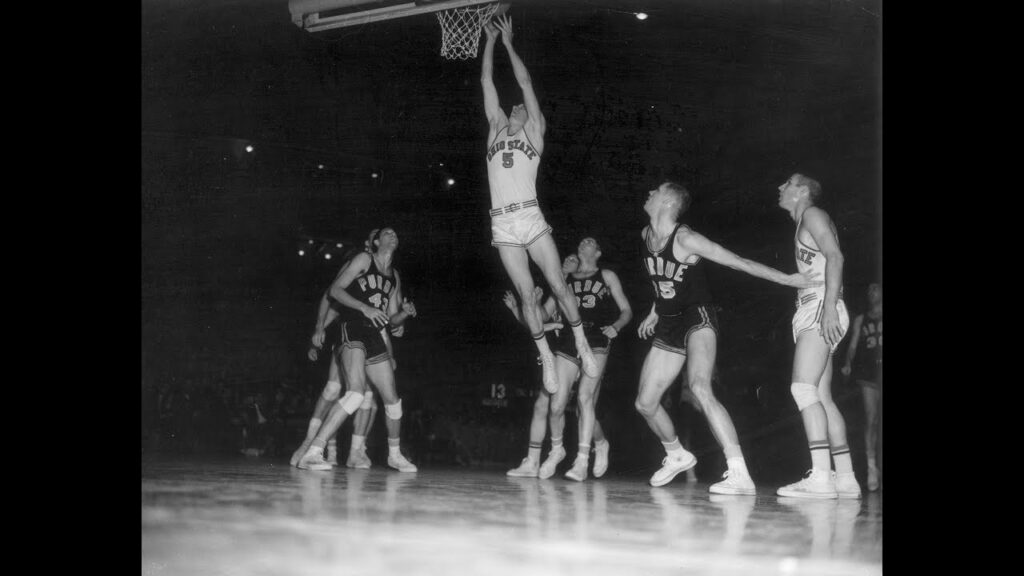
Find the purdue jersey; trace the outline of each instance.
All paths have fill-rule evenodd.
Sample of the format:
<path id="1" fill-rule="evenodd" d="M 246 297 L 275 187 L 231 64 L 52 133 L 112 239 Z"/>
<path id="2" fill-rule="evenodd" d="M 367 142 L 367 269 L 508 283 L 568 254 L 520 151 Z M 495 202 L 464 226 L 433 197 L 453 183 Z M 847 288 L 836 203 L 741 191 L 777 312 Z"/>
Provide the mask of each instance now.
<path id="1" fill-rule="evenodd" d="M 816 278 L 825 281 L 826 258 L 818 247 L 812 247 L 801 241 L 799 235 L 803 214 L 800 218 L 797 223 L 794 239 L 795 243 L 795 254 L 798 272 L 802 274 L 817 274 Z M 799 289 L 797 295 L 797 306 L 824 299 L 825 289 L 825 284 L 815 287 Z M 838 295 L 839 300 L 843 300 L 843 292 L 842 285 L 840 285 Z"/>
<path id="2" fill-rule="evenodd" d="M 600 328 L 614 322 L 619 315 L 618 308 L 604 279 L 601 269 L 583 278 L 577 278 L 571 275 L 567 278 L 567 285 L 576 298 L 578 309 L 585 328 L 590 327 Z"/>
<path id="3" fill-rule="evenodd" d="M 529 141 L 525 128 L 521 128 L 514 136 L 509 133 L 510 126 L 506 126 L 498 130 L 494 141 L 489 145 L 486 157 L 492 209 L 501 208 L 513 203 L 520 203 L 537 197 L 535 184 L 540 160 L 540 155 Z"/>
<path id="4" fill-rule="evenodd" d="M 862 367 L 873 369 L 882 365 L 882 345 L 883 341 L 882 326 L 882 318 L 872 319 L 868 314 L 864 314 L 860 332 L 860 341 L 856 353 L 854 363 Z"/>
<path id="5" fill-rule="evenodd" d="M 651 228 L 646 229 L 643 240 L 644 250 L 647 255 L 644 259 L 645 269 L 655 289 L 655 311 L 660 316 L 675 316 L 680 314 L 689 306 L 700 304 L 710 304 L 712 300 L 705 272 L 705 260 L 698 256 L 696 263 L 682 263 L 674 257 L 675 238 L 681 224 L 677 224 L 668 238 L 663 248 L 656 251 L 650 247 Z"/>
<path id="6" fill-rule="evenodd" d="M 367 270 L 362 274 L 354 279 L 345 290 L 353 297 L 363 303 L 386 312 L 395 283 L 393 276 L 387 276 L 380 272 L 371 254 L 371 263 Z M 342 319 L 346 321 L 354 321 L 361 320 L 370 325 L 370 321 L 362 313 L 346 306 L 339 306 L 343 310 Z"/>

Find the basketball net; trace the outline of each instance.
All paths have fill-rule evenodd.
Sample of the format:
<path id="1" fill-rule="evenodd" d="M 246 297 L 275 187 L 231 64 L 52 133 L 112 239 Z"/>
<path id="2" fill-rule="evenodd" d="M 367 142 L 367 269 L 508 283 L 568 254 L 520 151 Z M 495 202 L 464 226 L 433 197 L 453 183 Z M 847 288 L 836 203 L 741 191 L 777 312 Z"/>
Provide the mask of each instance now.
<path id="1" fill-rule="evenodd" d="M 437 17 L 442 29 L 442 38 L 441 55 L 450 60 L 475 58 L 477 54 L 479 41 L 483 25 L 493 16 L 500 4 L 496 3 L 479 5 L 437 12 Z"/>

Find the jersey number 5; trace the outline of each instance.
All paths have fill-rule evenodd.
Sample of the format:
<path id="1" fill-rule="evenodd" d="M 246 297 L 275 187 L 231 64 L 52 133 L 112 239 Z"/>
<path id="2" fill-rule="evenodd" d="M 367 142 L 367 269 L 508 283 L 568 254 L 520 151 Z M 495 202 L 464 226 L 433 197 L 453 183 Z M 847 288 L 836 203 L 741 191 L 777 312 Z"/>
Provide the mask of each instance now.
<path id="1" fill-rule="evenodd" d="M 514 163 L 513 158 L 513 152 L 504 152 L 502 155 L 502 166 L 505 168 L 512 168 Z"/>
<path id="2" fill-rule="evenodd" d="M 660 282 L 654 282 L 656 292 L 659 294 L 662 299 L 670 299 L 674 298 L 675 294 L 674 286 L 672 281 L 664 281 Z"/>

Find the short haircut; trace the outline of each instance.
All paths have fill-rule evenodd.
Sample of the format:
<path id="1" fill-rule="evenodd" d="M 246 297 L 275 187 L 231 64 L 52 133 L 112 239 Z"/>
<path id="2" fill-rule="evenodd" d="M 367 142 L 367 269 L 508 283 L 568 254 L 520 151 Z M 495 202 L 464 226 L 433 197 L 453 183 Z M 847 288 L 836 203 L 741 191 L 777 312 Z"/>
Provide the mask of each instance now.
<path id="1" fill-rule="evenodd" d="M 669 191 L 677 197 L 679 201 L 676 216 L 685 212 L 690 206 L 692 202 L 692 196 L 685 186 L 671 181 L 667 181 L 662 185 Z"/>
<path id="2" fill-rule="evenodd" d="M 809 191 L 809 196 L 812 202 L 817 203 L 820 199 L 822 195 L 822 189 L 821 185 L 817 180 L 804 174 L 798 173 L 796 175 L 798 184 L 801 185 L 807 186 Z"/>

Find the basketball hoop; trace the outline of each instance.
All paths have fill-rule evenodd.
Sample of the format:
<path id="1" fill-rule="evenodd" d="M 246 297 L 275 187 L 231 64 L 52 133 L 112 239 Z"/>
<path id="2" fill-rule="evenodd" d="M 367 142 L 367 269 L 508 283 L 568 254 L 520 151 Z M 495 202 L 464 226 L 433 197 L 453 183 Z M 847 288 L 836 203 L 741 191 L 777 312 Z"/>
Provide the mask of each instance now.
<path id="1" fill-rule="evenodd" d="M 465 60 L 477 57 L 479 41 L 483 25 L 495 14 L 499 7 L 499 2 L 488 4 L 483 4 L 437 12 L 437 17 L 442 29 L 442 38 L 441 55 L 450 60 L 459 59 Z"/>

